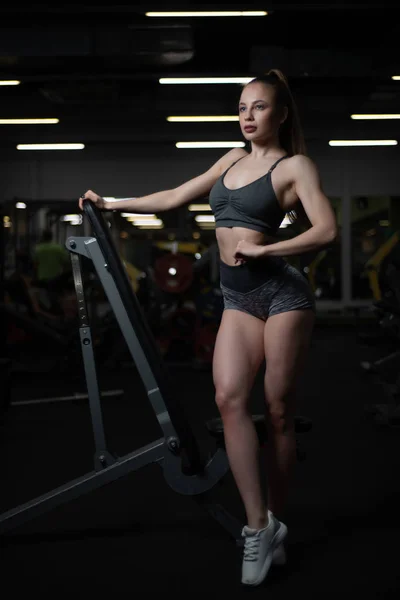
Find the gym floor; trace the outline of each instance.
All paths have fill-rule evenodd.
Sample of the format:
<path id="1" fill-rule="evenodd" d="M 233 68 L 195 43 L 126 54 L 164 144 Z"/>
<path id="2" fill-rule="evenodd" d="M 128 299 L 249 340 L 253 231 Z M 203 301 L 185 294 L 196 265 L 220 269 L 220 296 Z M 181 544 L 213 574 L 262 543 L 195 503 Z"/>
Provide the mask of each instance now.
<path id="1" fill-rule="evenodd" d="M 362 345 L 358 339 L 359 327 L 317 324 L 306 368 L 298 389 L 298 414 L 313 419 L 313 429 L 299 438 L 307 457 L 297 467 L 285 520 L 289 530 L 287 566 L 273 567 L 264 583 L 251 591 L 256 597 L 293 598 L 302 593 L 310 597 L 329 598 L 356 595 L 361 598 L 399 598 L 400 589 L 398 554 L 400 487 L 400 429 L 381 427 L 365 416 L 364 405 L 386 401 L 383 389 L 373 376 L 362 371 L 359 361 L 377 358 L 385 353 L 381 348 Z M 1 589 L 9 589 L 14 597 L 20 592 L 51 593 L 56 598 L 68 593 L 81 597 L 97 593 L 117 595 L 181 593 L 186 595 L 246 592 L 240 583 L 241 550 L 216 522 L 204 513 L 191 498 L 180 496 L 167 487 L 159 467 L 154 464 L 56 509 L 2 536 Z M 1 513 L 93 470 L 93 441 L 87 401 L 12 406 L 3 432 Z M 161 436 L 160 431 L 134 368 L 114 373 L 99 373 L 101 390 L 124 389 L 123 396 L 102 400 L 108 449 L 120 457 Z M 174 374 L 185 393 L 189 415 L 201 435 L 206 435 L 202 423 L 218 414 L 214 404 L 211 372 L 174 368 Z M 86 391 L 82 372 L 74 378 L 39 374 L 14 377 L 12 402 Z M 242 518 L 242 509 L 230 475 L 220 492 L 230 511 Z M 262 376 L 255 384 L 252 400 L 253 413 L 262 412 Z"/>

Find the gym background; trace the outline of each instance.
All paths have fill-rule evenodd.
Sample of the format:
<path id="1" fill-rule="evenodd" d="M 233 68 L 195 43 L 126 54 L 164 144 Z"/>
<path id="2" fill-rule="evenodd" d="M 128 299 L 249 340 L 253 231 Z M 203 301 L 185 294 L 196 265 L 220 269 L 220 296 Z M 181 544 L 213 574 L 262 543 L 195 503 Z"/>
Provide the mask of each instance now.
<path id="1" fill-rule="evenodd" d="M 277 67 L 287 74 L 303 126 L 308 152 L 319 168 L 323 188 L 333 206 L 340 229 L 336 243 L 321 252 L 286 258 L 308 278 L 317 300 L 317 324 L 305 373 L 299 386 L 298 413 L 312 421 L 312 429 L 299 439 L 300 464 L 288 513 L 292 562 L 271 579 L 278 595 L 284 590 L 319 589 L 328 578 L 330 590 L 344 584 L 370 598 L 399 591 L 390 545 L 397 531 L 399 445 L 400 221 L 399 137 L 400 63 L 395 48 L 399 24 L 389 4 L 325 5 L 212 6 L 212 10 L 268 11 L 262 16 L 150 16 L 153 6 L 13 5 L 0 7 L 0 164 L 1 366 L 2 370 L 1 437 L 3 460 L 1 509 L 7 511 L 89 470 L 93 453 L 88 404 L 88 391 L 79 336 L 79 310 L 67 239 L 92 234 L 90 222 L 78 209 L 78 197 L 89 188 L 106 197 L 131 197 L 172 188 L 204 171 L 227 150 L 223 147 L 179 148 L 179 143 L 242 143 L 236 112 L 241 83 L 168 84 L 162 78 L 247 77 Z M 5 535 L 10 572 L 18 570 L 44 590 L 50 588 L 53 571 L 89 585 L 89 577 L 80 560 L 89 547 L 94 561 L 105 552 L 112 565 L 116 558 L 109 553 L 110 538 L 125 565 L 151 574 L 150 591 L 191 589 L 196 577 L 237 588 L 229 559 L 216 563 L 214 555 L 233 555 L 235 547 L 184 500 L 171 497 L 157 474 L 145 471 L 76 500 Z M 111 236 L 163 360 L 186 395 L 186 409 L 199 436 L 206 436 L 199 424 L 217 416 L 213 400 L 211 365 L 214 341 L 222 310 L 214 225 L 206 197 L 178 209 L 147 217 L 113 212 L 103 213 Z M 93 263 L 83 258 L 82 274 L 108 442 L 117 455 L 133 450 L 158 430 L 138 373 Z M 139 550 L 138 527 L 147 532 L 151 524 L 152 543 L 172 544 L 158 583 Z M 61 268 L 49 279 L 38 270 L 44 232 L 48 232 L 47 269 L 57 254 Z M 262 376 L 253 390 L 253 414 L 263 413 Z M 78 144 L 77 150 L 34 149 L 28 144 Z M 296 236 L 296 229 L 284 221 L 278 237 Z M 113 583 L 119 592 L 128 590 L 128 572 Z M 183 120 L 195 116 L 231 116 L 231 120 Z M 19 119 L 51 119 L 57 122 L 23 122 Z M 189 10 L 204 11 L 211 7 L 193 4 Z M 73 544 L 73 557 L 66 558 L 68 542 Z M 232 505 L 241 510 L 232 487 Z M 170 5 L 169 10 L 189 9 Z"/>

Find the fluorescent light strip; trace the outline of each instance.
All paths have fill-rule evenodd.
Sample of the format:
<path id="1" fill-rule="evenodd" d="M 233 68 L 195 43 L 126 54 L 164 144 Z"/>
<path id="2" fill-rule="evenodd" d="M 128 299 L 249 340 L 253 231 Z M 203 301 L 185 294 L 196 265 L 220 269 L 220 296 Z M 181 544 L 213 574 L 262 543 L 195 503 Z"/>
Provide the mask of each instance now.
<path id="1" fill-rule="evenodd" d="M 354 114 L 350 117 L 355 120 L 374 120 L 393 119 L 400 119 L 400 114 Z"/>
<path id="2" fill-rule="evenodd" d="M 329 143 L 330 146 L 392 146 L 398 144 L 397 140 L 330 140 Z"/>
<path id="3" fill-rule="evenodd" d="M 73 143 L 69 144 L 18 144 L 17 147 L 18 150 L 80 150 L 85 148 L 85 144 L 76 143 L 78 144 Z"/>
<path id="4" fill-rule="evenodd" d="M 148 225 L 161 226 L 163 225 L 163 221 L 160 219 L 129 219 L 129 222 L 132 222 L 133 225 L 140 226 Z"/>
<path id="5" fill-rule="evenodd" d="M 199 148 L 225 148 L 244 147 L 246 143 L 238 141 L 229 142 L 219 141 L 214 141 L 216 142 L 210 141 L 212 142 L 177 142 L 176 147 L 181 149 L 184 148 L 188 149 Z"/>
<path id="6" fill-rule="evenodd" d="M 396 76 L 392 76 L 393 81 L 394 80 L 398 80 L 396 81 L 400 80 L 400 75 Z"/>
<path id="7" fill-rule="evenodd" d="M 123 212 L 122 211 L 121 216 L 127 218 L 137 218 L 135 219 L 144 218 L 156 218 L 155 214 L 149 213 L 150 214 L 140 213 L 127 213 Z M 104 200 L 108 201 L 113 200 L 117 200 L 114 198 L 108 197 L 104 197 Z"/>
<path id="8" fill-rule="evenodd" d="M 153 223 L 158 219 L 154 216 L 155 217 L 148 216 L 150 217 L 145 218 L 141 216 L 135 216 L 137 217 L 130 216 L 132 217 L 126 217 L 126 221 L 135 223 L 142 222 L 149 222 Z"/>
<path id="9" fill-rule="evenodd" d="M 188 11 L 184 12 L 172 11 L 166 12 L 148 12 L 144 14 L 148 17 L 226 17 L 249 16 L 266 16 L 268 15 L 267 11 Z"/>
<path id="10" fill-rule="evenodd" d="M 19 85 L 21 82 L 17 80 L 3 80 L 1 81 L 0 82 L 0 86 L 12 86 Z"/>
<path id="11" fill-rule="evenodd" d="M 72 225 L 80 225 L 82 222 L 82 215 L 74 214 L 67 214 L 69 215 L 65 215 L 60 218 L 60 221 L 64 222 L 68 222 Z"/>
<path id="12" fill-rule="evenodd" d="M 190 204 L 188 208 L 188 210 L 192 212 L 205 211 L 210 211 L 212 210 L 209 204 Z"/>
<path id="13" fill-rule="evenodd" d="M 53 118 L 49 118 L 47 119 L 0 119 L 0 125 L 6 125 L 39 124 L 55 124 L 59 123 L 59 119 Z"/>
<path id="14" fill-rule="evenodd" d="M 252 77 L 188 77 L 170 78 L 160 78 L 159 81 L 160 84 L 246 84 L 254 78 Z"/>
<path id="15" fill-rule="evenodd" d="M 62 221 L 69 221 L 77 219 L 80 216 L 77 214 L 66 214 L 59 219 Z"/>
<path id="16" fill-rule="evenodd" d="M 132 215 L 126 217 L 127 220 L 130 221 L 154 221 L 158 219 L 159 218 L 155 216 L 157 215 L 150 215 L 152 214 L 146 215 L 141 214 L 139 215 L 132 216 Z M 124 214 L 126 213 L 121 213 Z"/>
<path id="17" fill-rule="evenodd" d="M 196 222 L 199 223 L 215 223 L 215 217 L 212 215 L 199 215 L 195 217 Z"/>
<path id="18" fill-rule="evenodd" d="M 172 122 L 230 122 L 239 121 L 239 116 L 171 116 L 167 117 L 167 121 Z"/>

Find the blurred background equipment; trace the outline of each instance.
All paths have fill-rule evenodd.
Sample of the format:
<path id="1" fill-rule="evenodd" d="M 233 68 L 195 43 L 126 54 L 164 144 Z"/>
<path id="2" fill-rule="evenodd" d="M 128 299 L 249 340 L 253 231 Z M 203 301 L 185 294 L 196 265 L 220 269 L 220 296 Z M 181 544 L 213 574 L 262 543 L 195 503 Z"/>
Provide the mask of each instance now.
<path id="1" fill-rule="evenodd" d="M 399 470 L 399 369 L 400 91 L 399 22 L 395 4 L 280 4 L 238 7 L 238 12 L 258 11 L 257 16 L 153 16 L 142 5 L 30 4 L 13 3 L 0 5 L 0 225 L 0 375 L 0 443 L 2 450 L 0 513 L 21 505 L 92 472 L 94 456 L 98 474 L 108 477 L 104 460 L 133 455 L 138 448 L 150 448 L 163 432 L 151 406 L 110 301 L 92 261 L 81 255 L 80 269 L 99 389 L 97 408 L 104 417 L 104 439 L 109 455 L 97 453 L 80 334 L 80 312 L 70 257 L 64 262 L 66 240 L 91 237 L 91 225 L 78 208 L 77 198 L 88 188 L 110 198 L 138 196 L 176 187 L 204 172 L 232 147 L 247 148 L 240 131 L 237 107 L 242 85 L 254 76 L 277 67 L 287 75 L 299 111 L 308 153 L 319 169 L 323 186 L 338 222 L 338 238 L 328 249 L 284 258 L 308 279 L 316 298 L 317 318 L 308 361 L 298 391 L 297 429 L 313 428 L 298 438 L 299 480 L 286 513 L 292 531 L 288 545 L 289 565 L 281 572 L 289 594 L 298 594 L 308 565 L 312 565 L 312 577 L 307 577 L 307 593 L 319 596 L 329 580 L 331 594 L 342 595 L 342 579 L 331 575 L 339 550 L 347 584 L 365 599 L 388 594 L 399 598 L 397 555 L 389 550 L 398 543 L 399 478 L 393 475 Z M 182 495 L 171 493 L 154 473 L 159 463 L 76 499 L 3 537 L 2 580 L 17 596 L 32 587 L 76 593 L 77 582 L 103 594 L 106 587 L 121 595 L 133 587 L 132 564 L 155 595 L 184 590 L 210 594 L 210 583 L 232 573 L 231 547 L 218 527 Z M 223 309 L 219 278 L 215 224 L 207 195 L 176 209 L 145 215 L 109 211 L 102 214 L 124 272 L 162 361 L 181 393 L 188 420 L 205 457 L 211 441 L 223 451 L 223 436 L 215 403 L 212 370 L 213 349 Z M 263 450 L 268 442 L 261 422 L 265 409 L 263 371 L 252 389 L 251 410 Z M 244 515 L 229 473 L 217 492 L 242 522 Z M 275 240 L 289 239 L 302 232 L 286 215 Z M 154 546 L 165 551 L 154 577 Z M 50 245 L 41 248 L 43 231 L 51 232 Z M 342 526 L 351 523 L 351 544 Z M 106 557 L 108 566 L 95 576 Z M 226 6 L 214 4 L 212 10 L 226 10 Z M 211 8 L 192 4 L 193 11 Z"/>

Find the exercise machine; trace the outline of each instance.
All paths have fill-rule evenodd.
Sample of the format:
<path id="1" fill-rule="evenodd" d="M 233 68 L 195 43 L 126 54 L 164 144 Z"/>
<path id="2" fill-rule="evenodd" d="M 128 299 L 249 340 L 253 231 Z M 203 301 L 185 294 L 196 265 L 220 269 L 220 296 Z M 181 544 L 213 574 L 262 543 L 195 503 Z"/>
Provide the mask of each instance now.
<path id="1" fill-rule="evenodd" d="M 399 263 L 400 235 L 400 231 L 395 231 L 378 249 L 376 253 L 365 263 L 365 271 L 369 280 L 369 285 L 373 295 L 374 301 L 378 302 L 385 298 L 392 297 L 397 297 L 397 301 L 400 301 L 400 291 L 399 287 L 393 284 L 393 277 L 395 281 Z"/>
<path id="2" fill-rule="evenodd" d="M 212 444 L 212 449 L 205 457 L 187 417 L 184 404 L 180 401 L 141 309 L 102 214 L 92 203 L 85 201 L 83 205 L 84 214 L 91 224 L 93 236 L 83 237 L 69 237 L 65 244 L 71 255 L 72 268 L 79 309 L 79 337 L 81 346 L 95 446 L 94 470 L 47 493 L 0 515 L 0 532 L 8 531 L 50 510 L 152 463 L 158 464 L 166 482 L 176 493 L 192 497 L 204 509 L 240 544 L 243 524 L 219 503 L 212 499 L 211 492 L 229 471 L 227 456 L 221 442 L 224 433 L 219 419 L 211 420 L 206 424 Z M 81 256 L 91 260 L 100 280 L 133 360 L 162 433 L 158 439 L 124 456 L 115 456 L 106 445 L 91 331 L 86 305 L 81 268 Z M 298 420 L 298 429 L 305 431 L 310 425 Z M 264 442 L 267 434 L 265 430 L 263 436 Z M 215 437 L 220 443 L 215 445 Z"/>

